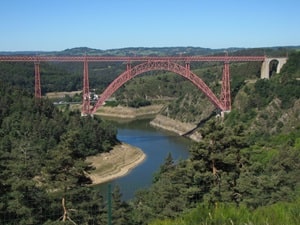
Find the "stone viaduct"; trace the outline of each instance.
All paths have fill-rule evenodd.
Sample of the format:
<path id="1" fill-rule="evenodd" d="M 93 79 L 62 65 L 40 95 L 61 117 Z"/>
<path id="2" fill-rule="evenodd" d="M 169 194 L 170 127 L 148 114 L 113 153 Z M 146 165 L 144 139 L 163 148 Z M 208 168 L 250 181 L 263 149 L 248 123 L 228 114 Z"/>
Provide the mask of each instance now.
<path id="1" fill-rule="evenodd" d="M 270 77 L 270 71 L 271 73 L 270 67 L 271 62 L 277 62 L 276 73 L 280 73 L 280 71 L 285 63 L 286 63 L 288 58 L 287 57 L 283 57 L 277 58 L 279 57 L 273 58 L 269 57 L 271 58 L 266 57 L 262 64 L 261 69 L 261 78 L 264 79 L 269 79 Z"/>

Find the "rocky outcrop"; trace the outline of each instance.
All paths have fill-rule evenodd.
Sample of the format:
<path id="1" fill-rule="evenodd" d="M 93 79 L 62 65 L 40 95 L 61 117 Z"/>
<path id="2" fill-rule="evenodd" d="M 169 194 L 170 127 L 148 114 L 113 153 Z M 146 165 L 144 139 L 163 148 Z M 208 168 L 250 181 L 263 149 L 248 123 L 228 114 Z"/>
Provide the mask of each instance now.
<path id="1" fill-rule="evenodd" d="M 153 119 L 150 123 L 150 125 L 166 130 L 176 133 L 179 135 L 183 135 L 196 128 L 197 125 L 194 124 L 181 122 L 162 115 L 157 115 L 154 120 Z M 201 139 L 201 135 L 197 132 L 195 132 L 188 136 L 188 137 L 195 141 L 199 141 Z"/>

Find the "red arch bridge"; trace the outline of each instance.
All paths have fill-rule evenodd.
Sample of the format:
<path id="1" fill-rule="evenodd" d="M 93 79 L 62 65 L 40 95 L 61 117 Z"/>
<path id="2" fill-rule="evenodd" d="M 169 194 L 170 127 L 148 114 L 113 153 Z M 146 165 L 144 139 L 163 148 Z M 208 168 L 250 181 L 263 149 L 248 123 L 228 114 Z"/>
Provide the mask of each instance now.
<path id="1" fill-rule="evenodd" d="M 35 70 L 35 98 L 41 98 L 40 66 L 40 62 L 81 62 L 84 64 L 83 79 L 83 94 L 82 115 L 94 114 L 99 107 L 117 90 L 125 83 L 140 74 L 153 70 L 164 70 L 173 72 L 184 77 L 190 81 L 205 94 L 215 107 L 223 111 L 231 111 L 231 105 L 230 79 L 229 62 L 250 62 L 256 61 L 263 62 L 267 61 L 267 57 L 263 56 L 226 56 L 187 56 L 165 57 L 118 57 L 96 56 L 0 56 L 0 62 L 33 62 Z M 93 108 L 91 108 L 90 103 L 89 78 L 88 74 L 88 62 L 123 62 L 127 63 L 126 70 L 117 77 L 103 92 Z M 193 62 L 223 62 L 224 64 L 222 78 L 222 85 L 219 99 L 200 77 L 199 77 L 190 70 L 190 64 Z M 135 62 L 135 66 L 132 66 L 131 62 Z"/>

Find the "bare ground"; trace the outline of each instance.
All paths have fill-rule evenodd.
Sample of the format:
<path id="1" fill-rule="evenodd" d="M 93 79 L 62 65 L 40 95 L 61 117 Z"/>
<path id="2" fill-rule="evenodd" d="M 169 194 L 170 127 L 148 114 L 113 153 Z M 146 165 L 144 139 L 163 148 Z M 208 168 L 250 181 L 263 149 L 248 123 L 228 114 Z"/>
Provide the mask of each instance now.
<path id="1" fill-rule="evenodd" d="M 74 91 L 70 92 L 50 92 L 45 95 L 49 98 L 63 98 L 66 96 L 64 95 L 74 96 L 75 94 L 79 94 L 83 91 Z"/>
<path id="2" fill-rule="evenodd" d="M 87 162 L 91 162 L 95 169 L 90 175 L 91 181 L 92 179 L 93 184 L 97 184 L 104 183 L 108 181 L 112 180 L 125 175 L 130 172 L 133 168 L 137 166 L 145 160 L 146 156 L 139 148 L 132 146 L 128 144 L 122 143 L 122 144 L 115 146 L 114 149 L 107 153 L 104 153 L 93 156 L 87 158 Z"/>
<path id="3" fill-rule="evenodd" d="M 138 117 L 142 117 L 146 116 L 155 115 L 159 113 L 163 107 L 163 105 L 152 105 L 143 107 L 138 108 L 124 107 L 123 106 L 111 107 L 105 106 L 107 107 L 100 107 L 95 114 L 96 115 L 98 115 L 108 117 L 122 118 L 133 119 Z"/>

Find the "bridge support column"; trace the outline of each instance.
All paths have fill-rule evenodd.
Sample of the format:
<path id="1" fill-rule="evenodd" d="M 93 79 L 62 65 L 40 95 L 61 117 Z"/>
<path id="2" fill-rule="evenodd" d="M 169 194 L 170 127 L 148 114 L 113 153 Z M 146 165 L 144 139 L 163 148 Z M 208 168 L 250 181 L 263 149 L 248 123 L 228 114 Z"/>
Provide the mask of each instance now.
<path id="1" fill-rule="evenodd" d="M 129 61 L 127 64 L 127 72 L 131 70 L 131 63 Z"/>
<path id="2" fill-rule="evenodd" d="M 90 114 L 90 98 L 89 85 L 88 68 L 88 64 L 87 59 L 86 57 L 84 61 L 83 78 L 83 97 L 82 110 L 81 114 L 82 116 L 86 116 Z"/>
<path id="3" fill-rule="evenodd" d="M 186 67 L 185 65 L 186 71 L 186 76 L 187 78 L 190 73 L 190 62 L 186 62 Z"/>
<path id="4" fill-rule="evenodd" d="M 34 62 L 35 74 L 35 98 L 40 99 L 41 97 L 41 90 L 40 75 L 40 66 L 39 68 L 40 63 L 41 62 L 38 61 Z"/>
<path id="5" fill-rule="evenodd" d="M 270 60 L 266 59 L 265 59 L 262 64 L 261 69 L 261 79 L 269 79 L 269 66 Z"/>
<path id="6" fill-rule="evenodd" d="M 126 71 L 129 75 L 130 74 L 131 68 L 131 63 L 129 61 L 127 64 Z"/>
<path id="7" fill-rule="evenodd" d="M 280 73 L 281 70 L 283 66 L 287 61 L 287 58 L 280 58 L 279 60 L 278 58 L 278 63 L 276 71 L 277 74 Z"/>
<path id="8" fill-rule="evenodd" d="M 229 62 L 227 61 L 225 61 L 223 71 L 222 80 L 221 97 L 221 102 L 222 102 L 224 107 L 224 111 L 228 111 L 227 112 L 231 111 L 231 99 L 230 82 L 230 77 L 229 66 Z"/>

